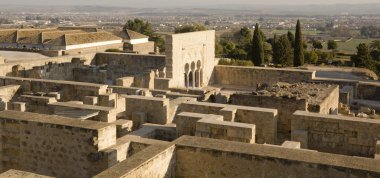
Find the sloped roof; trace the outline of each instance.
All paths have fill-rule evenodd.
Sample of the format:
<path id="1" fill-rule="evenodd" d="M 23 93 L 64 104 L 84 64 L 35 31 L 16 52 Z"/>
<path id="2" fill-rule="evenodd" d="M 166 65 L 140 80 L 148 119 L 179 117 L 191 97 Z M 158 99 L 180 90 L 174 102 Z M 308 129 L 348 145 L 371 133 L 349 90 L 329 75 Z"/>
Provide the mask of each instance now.
<path id="1" fill-rule="evenodd" d="M 0 30 L 0 43 L 15 43 L 16 41 L 16 33 L 17 31 L 13 29 L 9 29 L 11 30 Z"/>
<path id="2" fill-rule="evenodd" d="M 99 29 L 97 27 L 85 26 L 63 26 L 56 28 L 59 30 L 80 30 L 84 32 L 99 32 Z"/>
<path id="3" fill-rule="evenodd" d="M 127 40 L 140 39 L 145 38 L 149 38 L 149 37 L 143 34 L 139 33 L 138 32 L 127 29 L 126 30 L 118 31 L 120 32 L 115 32 L 115 36 L 116 35 L 122 38 Z"/>
<path id="4" fill-rule="evenodd" d="M 90 33 L 79 33 L 67 34 L 65 35 L 66 45 L 71 45 L 82 44 L 99 42 L 106 41 L 120 40 L 122 39 L 118 37 L 111 34 L 107 32 L 94 32 Z"/>
<path id="5" fill-rule="evenodd" d="M 48 43 L 53 40 L 61 37 L 66 34 L 79 33 L 83 33 L 83 31 L 79 30 L 68 30 L 66 31 L 54 31 L 46 32 L 42 32 L 42 43 Z"/>
<path id="6" fill-rule="evenodd" d="M 41 34 L 42 32 L 49 31 L 54 31 L 57 29 L 23 29 L 21 30 L 17 30 L 17 43 L 22 44 L 40 44 L 42 43 Z"/>

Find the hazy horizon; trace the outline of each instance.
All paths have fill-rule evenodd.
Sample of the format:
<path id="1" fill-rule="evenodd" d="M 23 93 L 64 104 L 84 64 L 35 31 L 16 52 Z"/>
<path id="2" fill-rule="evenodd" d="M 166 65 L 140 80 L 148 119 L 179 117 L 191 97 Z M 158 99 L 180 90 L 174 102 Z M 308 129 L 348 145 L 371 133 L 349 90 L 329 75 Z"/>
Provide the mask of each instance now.
<path id="1" fill-rule="evenodd" d="M 279 0 L 255 0 L 253 3 L 252 0 L 238 0 L 231 2 L 231 0 L 127 0 L 129 1 L 121 0 L 106 0 L 108 1 L 100 0 L 67 0 L 63 1 L 41 0 L 1 0 L 0 5 L 13 5 L 36 6 L 48 6 L 57 5 L 73 6 L 80 5 L 112 6 L 135 7 L 178 7 L 185 6 L 183 7 L 192 6 L 198 7 L 203 6 L 208 6 L 229 5 L 315 5 L 323 5 L 346 4 L 366 4 L 373 3 L 380 4 L 379 0 L 321 0 L 317 1 L 305 0 L 293 0 L 290 2 L 286 2 Z"/>

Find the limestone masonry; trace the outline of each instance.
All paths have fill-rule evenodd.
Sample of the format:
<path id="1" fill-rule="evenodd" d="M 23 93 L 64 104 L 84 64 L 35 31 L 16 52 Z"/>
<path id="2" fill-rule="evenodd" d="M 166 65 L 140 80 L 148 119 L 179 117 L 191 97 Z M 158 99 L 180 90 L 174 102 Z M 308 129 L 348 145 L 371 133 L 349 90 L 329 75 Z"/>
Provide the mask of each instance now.
<path id="1" fill-rule="evenodd" d="M 380 111 L 380 82 L 317 78 L 313 70 L 286 68 L 220 66 L 215 55 L 215 31 L 206 31 L 167 35 L 166 40 L 166 51 L 164 55 L 157 54 L 148 37 L 132 31 L 111 34 L 95 28 L 65 28 L 44 30 L 0 30 L 0 50 L 21 51 L 35 50 L 51 57 L 37 60 L 10 61 L 0 60 L 0 177 L 117 178 L 126 177 L 163 178 L 186 177 L 263 177 L 267 178 L 288 177 L 311 177 L 380 178 L 380 120 L 376 113 Z M 124 53 L 103 52 L 114 46 L 124 47 Z"/>

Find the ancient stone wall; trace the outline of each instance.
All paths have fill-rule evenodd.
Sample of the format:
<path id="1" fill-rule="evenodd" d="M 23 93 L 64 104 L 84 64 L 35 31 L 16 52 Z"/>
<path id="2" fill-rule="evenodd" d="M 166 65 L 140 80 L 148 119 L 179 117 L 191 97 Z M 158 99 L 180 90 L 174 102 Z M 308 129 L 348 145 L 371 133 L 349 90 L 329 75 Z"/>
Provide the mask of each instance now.
<path id="1" fill-rule="evenodd" d="M 240 123 L 224 121 L 222 120 L 223 118 L 218 119 L 214 119 L 212 115 L 208 117 L 210 118 L 204 118 L 196 122 L 196 129 L 195 136 L 202 137 L 217 139 L 227 140 L 232 141 L 248 143 L 255 143 L 255 138 L 256 132 L 255 125 L 251 124 Z"/>
<path id="2" fill-rule="evenodd" d="M 371 83 L 365 82 L 360 82 L 357 89 L 357 96 L 359 99 L 370 100 L 380 101 L 380 83 L 372 82 Z"/>
<path id="3" fill-rule="evenodd" d="M 185 137 L 185 136 L 176 141 L 176 163 L 175 176 L 178 177 L 268 177 L 314 177 L 312 178 L 323 177 L 362 178 L 361 177 L 375 178 L 380 176 L 380 162 L 373 159 L 346 156 L 329 154 L 306 150 L 294 149 L 268 145 L 249 144 L 219 140 L 208 139 L 196 137 Z"/>
<path id="4" fill-rule="evenodd" d="M 20 66 L 19 68 L 23 70 L 29 70 L 33 68 L 34 67 L 38 67 L 43 66 L 49 63 L 49 62 L 54 63 L 69 63 L 71 62 L 73 58 L 79 58 L 85 61 L 83 63 L 89 65 L 94 58 L 96 53 L 88 53 L 86 54 L 82 54 L 66 56 L 55 57 L 43 59 L 37 59 L 39 60 L 33 59 L 20 61 L 16 61 L 3 64 L 0 64 L 0 76 L 12 76 L 12 72 L 13 71 L 15 66 Z"/>
<path id="5" fill-rule="evenodd" d="M 215 67 L 215 84 L 222 85 L 231 85 L 243 87 L 251 87 L 256 88 L 258 84 L 267 84 L 271 85 L 280 82 L 294 83 L 308 81 L 312 81 L 315 76 L 315 71 L 304 70 L 292 69 L 278 69 L 274 68 L 252 67 L 245 67 L 227 66 L 223 66 L 219 65 Z"/>
<path id="6" fill-rule="evenodd" d="M 169 119 L 169 99 L 161 98 L 150 97 L 138 96 L 125 96 L 126 103 L 126 107 L 125 116 L 127 119 L 134 120 L 133 115 L 139 113 L 145 113 L 146 115 L 146 122 L 150 123 L 159 124 L 165 124 L 173 122 Z"/>
<path id="7" fill-rule="evenodd" d="M 323 102 L 319 104 L 320 108 L 318 113 L 323 114 L 338 114 L 339 102 L 339 88 L 337 85 L 330 93 L 327 98 L 324 99 L 324 101 L 321 101 Z"/>
<path id="8" fill-rule="evenodd" d="M 137 153 L 128 159 L 101 173 L 95 176 L 94 178 L 103 178 L 116 177 L 120 178 L 133 177 L 147 177 L 166 178 L 170 178 L 175 177 L 175 164 L 176 160 L 175 147 L 174 145 L 164 144 L 157 145 L 153 145 Z"/>
<path id="9" fill-rule="evenodd" d="M 277 109 L 278 111 L 277 134 L 279 143 L 290 139 L 291 123 L 291 119 L 294 112 L 298 110 L 307 110 L 307 104 L 306 100 L 302 99 L 298 100 L 294 99 L 282 98 L 266 96 L 259 96 L 240 94 L 235 94 L 231 96 L 231 104 L 247 106 L 256 107 L 268 108 Z"/>
<path id="10" fill-rule="evenodd" d="M 82 121 L 63 117 L 30 113 L 10 111 L 5 111 L 0 113 L 1 149 L 0 153 L 1 163 L 1 171 L 12 169 L 19 169 L 49 176 L 64 177 L 90 177 L 100 172 L 106 168 L 103 162 L 99 161 L 101 157 L 100 151 L 116 143 L 116 128 L 114 125 L 92 121 Z"/>
<path id="11" fill-rule="evenodd" d="M 171 88 L 177 88 L 207 86 L 208 84 L 213 82 L 213 73 L 214 67 L 217 61 L 215 58 L 215 31 L 203 31 L 199 32 L 196 32 L 168 35 L 166 39 L 166 70 L 167 78 L 171 78 L 170 85 Z"/>
<path id="12" fill-rule="evenodd" d="M 9 103 L 14 97 L 18 92 L 19 94 L 20 86 L 21 85 L 13 85 L 1 86 L 0 84 L 0 111 L 7 110 L 10 103 Z"/>
<path id="13" fill-rule="evenodd" d="M 21 85 L 21 90 L 24 92 L 43 92 L 47 93 L 52 92 L 59 92 L 61 95 L 61 101 L 67 101 L 78 100 L 83 101 L 86 96 L 96 96 L 107 93 L 107 85 L 94 84 L 77 82 L 66 81 L 54 80 L 30 79 L 26 78 L 6 77 L 0 77 L 0 86 L 11 85 Z"/>
<path id="14" fill-rule="evenodd" d="M 161 55 L 141 55 L 137 54 L 119 53 L 97 53 L 95 57 L 94 64 L 98 66 L 107 65 L 109 69 L 113 71 L 116 76 L 117 73 L 138 72 L 142 72 L 146 70 L 155 69 L 161 69 L 165 67 L 165 56 Z M 115 77 L 116 78 L 125 77 L 123 76 Z"/>
<path id="15" fill-rule="evenodd" d="M 292 121 L 292 134 L 302 130 L 305 134 L 306 143 L 305 148 L 316 150 L 324 152 L 349 155 L 356 156 L 373 157 L 375 153 L 375 149 L 376 141 L 380 139 L 380 121 L 367 119 L 348 117 L 333 115 L 325 115 L 314 113 L 310 113 L 303 111 L 298 111 L 294 113 Z"/>
<path id="16" fill-rule="evenodd" d="M 277 136 L 278 132 L 277 125 L 279 115 L 276 109 L 268 109 L 264 108 L 250 107 L 231 105 L 220 104 L 203 102 L 185 102 L 180 105 L 178 113 L 185 112 L 206 114 L 210 114 L 219 115 L 223 116 L 224 121 L 236 122 L 243 123 L 252 124 L 256 125 L 256 143 L 264 144 L 262 143 L 276 144 Z M 289 129 L 290 131 L 290 124 Z M 190 125 L 187 126 L 190 127 Z"/>

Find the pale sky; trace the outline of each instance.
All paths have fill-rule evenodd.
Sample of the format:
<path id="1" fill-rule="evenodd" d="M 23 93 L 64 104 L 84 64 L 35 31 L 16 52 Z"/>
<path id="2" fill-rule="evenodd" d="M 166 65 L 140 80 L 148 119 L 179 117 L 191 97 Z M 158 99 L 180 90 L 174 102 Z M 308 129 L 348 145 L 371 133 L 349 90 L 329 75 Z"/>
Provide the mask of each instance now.
<path id="1" fill-rule="evenodd" d="M 326 4 L 349 3 L 355 3 L 353 4 L 362 3 L 380 3 L 380 0 L 287 0 L 289 1 L 283 0 L 0 0 L 0 5 L 4 4 L 11 5 L 100 5 L 115 6 L 138 7 L 151 7 L 158 6 L 162 7 L 169 6 L 186 6 L 193 5 L 197 6 L 219 4 L 232 4 L 236 5 L 243 4 L 249 4 L 254 5 L 259 4 L 266 5 L 287 4 L 291 5 L 300 4 Z"/>

